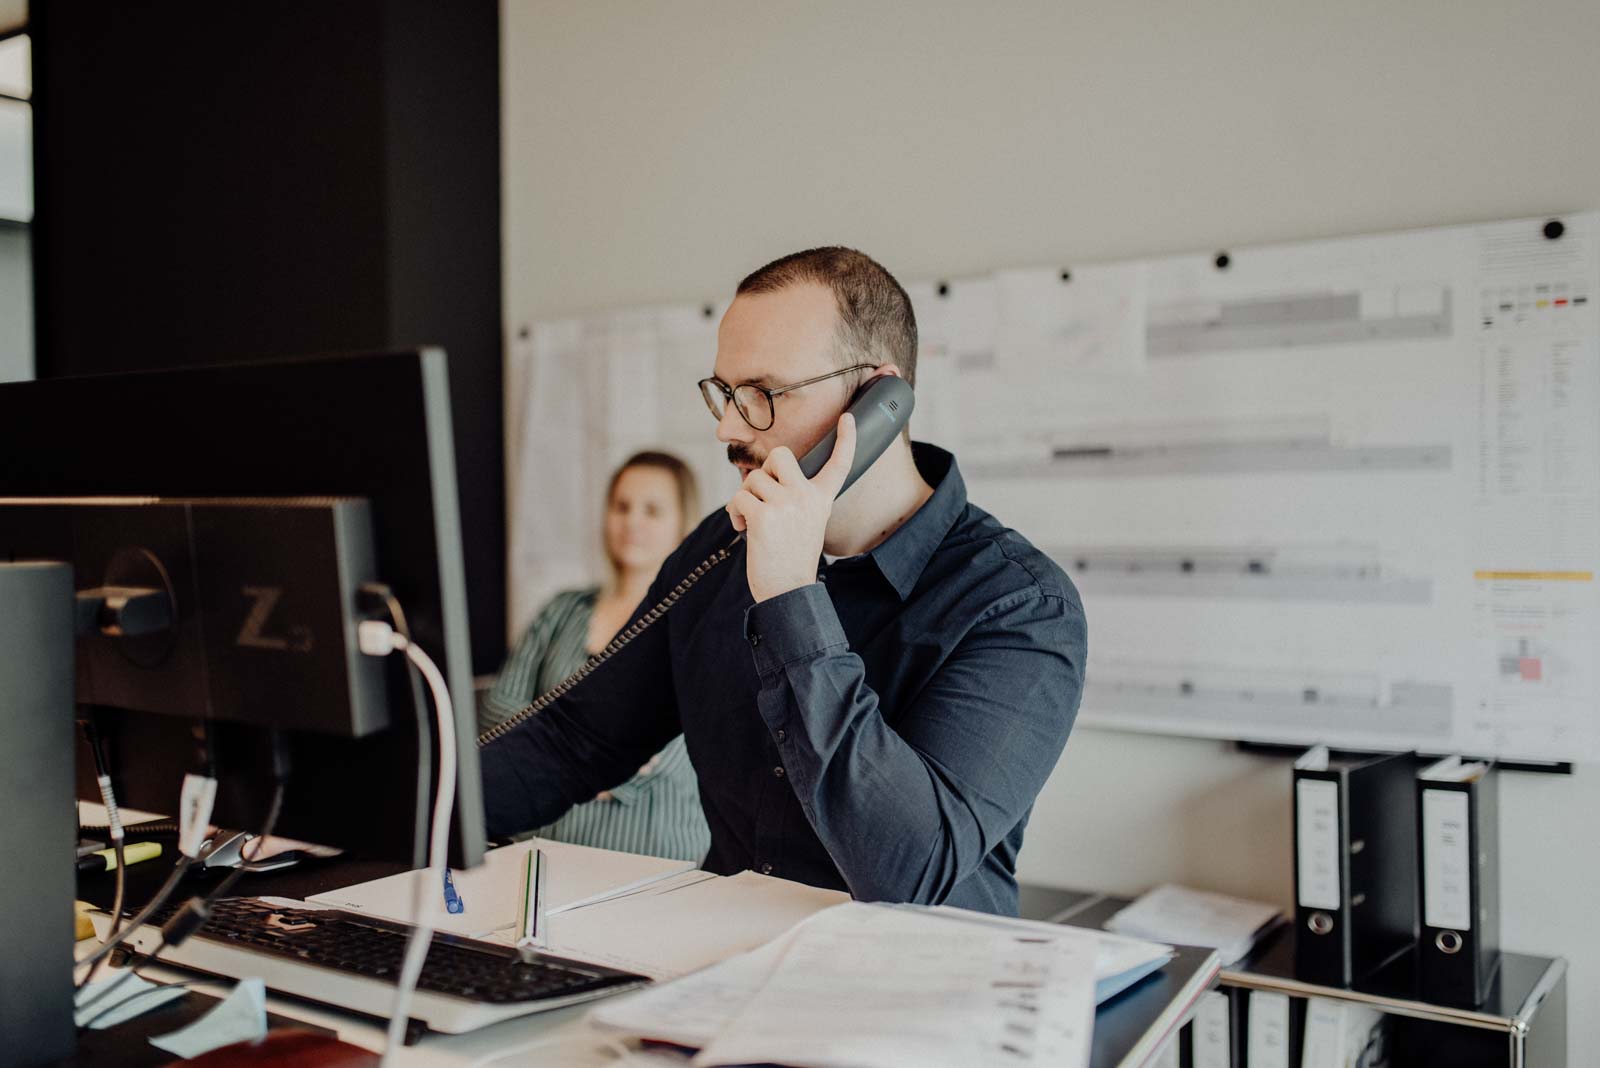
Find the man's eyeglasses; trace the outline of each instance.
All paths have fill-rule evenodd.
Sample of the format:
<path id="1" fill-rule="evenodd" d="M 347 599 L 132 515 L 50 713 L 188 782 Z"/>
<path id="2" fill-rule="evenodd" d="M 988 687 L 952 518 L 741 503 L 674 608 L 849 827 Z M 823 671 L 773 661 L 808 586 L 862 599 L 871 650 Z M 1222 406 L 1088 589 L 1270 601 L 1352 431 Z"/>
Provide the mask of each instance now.
<path id="1" fill-rule="evenodd" d="M 702 379 L 698 384 L 703 398 L 709 410 L 718 421 L 724 417 L 728 401 L 732 401 L 741 417 L 755 431 L 764 431 L 771 428 L 775 420 L 774 398 L 790 391 L 855 371 L 876 369 L 874 365 L 856 364 L 817 377 L 771 389 L 752 383 L 743 383 L 732 387 L 715 376 Z"/>

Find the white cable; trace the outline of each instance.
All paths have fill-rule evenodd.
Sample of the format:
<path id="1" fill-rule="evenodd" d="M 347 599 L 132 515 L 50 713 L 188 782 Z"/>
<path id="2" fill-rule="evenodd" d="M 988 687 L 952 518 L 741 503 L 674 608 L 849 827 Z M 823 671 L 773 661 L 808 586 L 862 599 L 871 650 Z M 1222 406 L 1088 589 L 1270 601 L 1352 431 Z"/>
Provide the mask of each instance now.
<path id="1" fill-rule="evenodd" d="M 387 1032 L 381 1065 L 389 1065 L 394 1052 L 403 1045 L 409 1005 L 432 939 L 432 927 L 425 922 L 427 893 L 442 893 L 456 776 L 456 744 L 453 706 L 443 674 L 425 652 L 381 621 L 367 621 L 358 625 L 358 643 L 364 654 L 382 656 L 399 649 L 421 672 L 431 691 L 436 714 L 440 770 L 430 829 L 427 877 L 415 885 L 413 900 L 413 925 L 407 943 Z"/>
<path id="2" fill-rule="evenodd" d="M 101 940 L 102 944 L 117 936 L 122 923 L 127 883 L 125 856 L 122 848 L 125 838 L 125 834 L 111 778 L 106 774 L 98 774 L 97 781 L 106 811 L 110 846 L 115 853 L 116 865 L 115 885 L 110 924 Z M 92 970 L 86 982 L 94 976 Z"/>
<path id="3" fill-rule="evenodd" d="M 114 793 L 112 781 L 109 775 L 102 774 L 97 776 L 97 781 L 106 810 L 109 838 L 114 843 L 124 839 L 124 830 L 118 805 Z"/>
<path id="4" fill-rule="evenodd" d="M 164 885 L 127 924 L 121 924 L 121 910 L 125 885 L 125 863 L 119 862 L 111 925 L 103 941 L 92 953 L 74 965 L 86 969 L 77 986 L 81 991 L 98 972 L 101 962 L 119 945 L 123 944 L 139 927 L 143 926 L 176 889 L 188 868 L 197 858 L 210 821 L 217 789 L 217 779 L 191 772 L 183 780 L 180 799 L 179 861 Z M 109 824 L 113 834 L 120 836 L 123 830 L 109 779 L 101 775 L 100 784 L 107 806 Z M 108 987 L 94 994 L 81 1008 L 110 992 Z"/>

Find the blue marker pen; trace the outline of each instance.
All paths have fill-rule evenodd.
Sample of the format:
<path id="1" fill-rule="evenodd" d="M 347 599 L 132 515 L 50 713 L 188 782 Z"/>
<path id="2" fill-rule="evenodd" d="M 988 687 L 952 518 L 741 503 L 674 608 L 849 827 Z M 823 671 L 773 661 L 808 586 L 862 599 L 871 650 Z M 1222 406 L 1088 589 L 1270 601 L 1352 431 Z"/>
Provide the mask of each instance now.
<path id="1" fill-rule="evenodd" d="M 447 865 L 444 869 L 443 880 L 443 892 L 447 912 L 451 914 L 459 914 L 464 912 L 464 902 L 458 893 L 452 879 L 451 870 Z"/>

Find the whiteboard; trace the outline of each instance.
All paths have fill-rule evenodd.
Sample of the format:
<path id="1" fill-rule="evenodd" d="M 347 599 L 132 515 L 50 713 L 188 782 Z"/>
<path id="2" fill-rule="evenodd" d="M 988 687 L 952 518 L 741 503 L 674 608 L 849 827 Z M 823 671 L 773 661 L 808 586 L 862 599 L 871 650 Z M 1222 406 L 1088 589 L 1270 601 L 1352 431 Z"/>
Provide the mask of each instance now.
<path id="1" fill-rule="evenodd" d="M 1600 759 L 1600 591 L 1600 214 L 1578 215 L 1270 246 L 1102 265 L 1038 268 L 909 284 L 921 334 L 913 435 L 955 452 L 973 499 L 1053 557 L 1079 586 L 1089 623 L 1089 659 L 1080 722 L 1117 729 L 1359 749 L 1453 751 L 1523 760 Z M 693 383 L 710 372 L 721 305 L 635 309 L 539 325 L 507 369 L 511 462 L 512 624 L 520 626 L 551 591 L 596 576 L 600 494 L 610 467 L 638 447 L 664 445 L 688 457 L 701 475 L 707 512 L 737 486 Z"/>

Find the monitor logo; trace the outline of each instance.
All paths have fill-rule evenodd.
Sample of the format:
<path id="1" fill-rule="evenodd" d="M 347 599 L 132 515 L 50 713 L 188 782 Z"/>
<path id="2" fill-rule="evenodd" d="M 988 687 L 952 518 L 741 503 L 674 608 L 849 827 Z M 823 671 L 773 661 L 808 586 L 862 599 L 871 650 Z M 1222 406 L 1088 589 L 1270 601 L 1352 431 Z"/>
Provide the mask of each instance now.
<path id="1" fill-rule="evenodd" d="M 301 653 L 309 653 L 315 644 L 309 628 L 302 625 L 290 625 L 281 637 L 266 634 L 268 623 L 284 591 L 279 587 L 242 587 L 242 593 L 252 600 L 252 605 L 236 640 L 236 644 L 241 647 Z"/>

